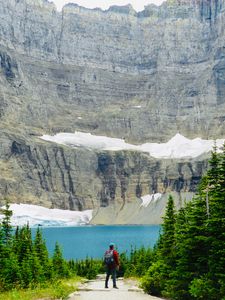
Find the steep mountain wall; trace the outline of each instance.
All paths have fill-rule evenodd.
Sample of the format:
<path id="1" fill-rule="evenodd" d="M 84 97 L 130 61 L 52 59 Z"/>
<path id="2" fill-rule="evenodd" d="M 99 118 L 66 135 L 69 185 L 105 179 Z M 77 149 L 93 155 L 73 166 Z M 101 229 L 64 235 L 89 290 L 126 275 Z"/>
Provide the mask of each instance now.
<path id="1" fill-rule="evenodd" d="M 56 133 L 61 131 L 72 132 L 76 130 L 115 137 L 123 137 L 129 142 L 137 143 L 166 141 L 178 132 L 188 137 L 217 138 L 224 137 L 225 127 L 225 41 L 224 36 L 225 0 L 216 0 L 168 1 L 159 7 L 150 4 L 143 12 L 137 13 L 129 6 L 121 7 L 113 6 L 107 11 L 86 9 L 75 5 L 67 5 L 60 14 L 53 4 L 43 0 L 0 0 L 0 194 L 0 198 L 8 196 L 15 201 L 40 204 L 45 206 L 78 209 L 105 207 L 112 202 L 123 206 L 130 201 L 134 201 L 142 195 L 154 192 L 195 192 L 197 184 L 206 167 L 206 157 L 181 161 L 156 160 L 144 154 L 130 152 L 107 153 L 93 152 L 83 149 L 72 149 L 38 140 L 38 135 Z"/>
<path id="2" fill-rule="evenodd" d="M 76 129 L 120 137 L 136 142 L 167 140 L 178 132 L 188 137 L 200 136 L 206 138 L 222 137 L 224 130 L 225 101 L 224 74 L 224 1 L 209 0 L 195 1 L 169 1 L 160 7 L 150 6 L 137 15 L 130 7 L 113 7 L 107 11 L 85 9 L 75 5 L 65 6 L 62 13 L 58 13 L 53 5 L 45 1 L 19 0 L 0 1 L 0 18 L 1 95 L 1 121 L 26 127 L 34 127 L 41 131 L 56 132 L 60 130 L 72 132 Z"/>

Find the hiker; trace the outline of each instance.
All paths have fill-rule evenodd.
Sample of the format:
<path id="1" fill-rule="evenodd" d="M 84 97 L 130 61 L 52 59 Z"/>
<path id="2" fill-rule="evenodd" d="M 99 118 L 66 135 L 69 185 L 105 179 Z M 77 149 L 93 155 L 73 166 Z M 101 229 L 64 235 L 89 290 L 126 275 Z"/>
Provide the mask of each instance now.
<path id="1" fill-rule="evenodd" d="M 116 284 L 116 272 L 119 268 L 119 256 L 118 252 L 113 248 L 115 247 L 114 243 L 110 243 L 109 245 L 109 249 L 105 252 L 104 258 L 104 262 L 106 267 L 106 275 L 105 284 L 105 288 L 108 288 L 108 281 L 111 274 L 112 276 L 113 284 L 113 288 L 119 289 L 118 288 Z"/>

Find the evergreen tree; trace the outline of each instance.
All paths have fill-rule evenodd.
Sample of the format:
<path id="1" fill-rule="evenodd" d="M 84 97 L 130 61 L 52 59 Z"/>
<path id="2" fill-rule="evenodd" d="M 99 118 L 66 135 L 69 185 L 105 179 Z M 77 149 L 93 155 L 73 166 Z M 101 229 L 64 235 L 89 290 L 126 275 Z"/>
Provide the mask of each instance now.
<path id="1" fill-rule="evenodd" d="M 0 226 L 0 269 L 1 267 L 1 259 L 3 258 L 4 244 L 4 235 L 1 223 Z"/>
<path id="2" fill-rule="evenodd" d="M 15 287 L 20 285 L 21 279 L 21 272 L 19 264 L 16 256 L 13 252 L 6 250 L 8 251 L 3 251 L 1 260 L 0 273 L 0 290 L 9 290 Z"/>
<path id="3" fill-rule="evenodd" d="M 166 259 L 168 264 L 174 267 L 174 258 L 175 238 L 175 228 L 176 216 L 174 202 L 172 196 L 169 196 L 165 215 L 163 218 L 163 222 L 162 227 L 163 231 L 160 242 L 159 247 L 160 251 L 160 255 L 165 259 Z"/>
<path id="4" fill-rule="evenodd" d="M 17 254 L 19 252 L 20 246 L 19 231 L 19 227 L 17 226 L 15 231 L 12 243 L 12 248 L 13 252 Z"/>
<path id="5" fill-rule="evenodd" d="M 225 296 L 225 274 L 224 270 L 225 266 L 225 210 L 225 144 L 223 147 L 223 151 L 221 155 L 216 154 L 219 161 L 217 165 L 217 171 L 218 175 L 217 180 L 211 188 L 210 191 L 210 197 L 209 201 L 210 209 L 210 217 L 208 223 L 208 228 L 210 235 L 210 242 L 209 265 L 209 278 L 214 284 L 213 288 L 216 289 L 214 299 L 218 300 Z"/>
<path id="6" fill-rule="evenodd" d="M 184 244 L 184 243 L 188 238 L 188 225 L 187 216 L 188 204 L 185 208 L 181 208 L 178 213 L 176 219 L 175 230 L 176 252 L 176 264 L 174 269 L 171 273 L 171 279 L 167 282 L 166 286 L 167 286 L 166 290 L 167 296 L 171 297 L 171 299 L 187 299 L 188 282 L 190 282 L 190 276 L 188 268 L 189 264 L 188 250 Z"/>
<path id="7" fill-rule="evenodd" d="M 175 258 L 175 230 L 176 214 L 175 212 L 174 201 L 171 195 L 169 197 L 167 205 L 165 215 L 163 219 L 164 221 L 162 227 L 163 230 L 155 249 L 155 257 L 156 255 L 155 261 L 150 267 L 146 274 L 143 278 L 142 283 L 144 290 L 153 295 L 158 296 L 166 293 L 166 285 L 169 280 L 171 276 L 170 275 L 174 269 L 176 261 Z"/>
<path id="8" fill-rule="evenodd" d="M 11 222 L 12 210 L 11 212 L 9 202 L 10 201 L 6 200 L 5 209 L 2 209 L 2 212 L 4 216 L 2 222 L 3 240 L 5 244 L 9 244 L 11 241 L 11 235 L 12 229 Z"/>
<path id="9" fill-rule="evenodd" d="M 200 198 L 197 198 L 187 205 L 185 209 L 181 209 L 177 217 L 175 239 L 176 237 L 176 267 L 171 275 L 172 280 L 167 282 L 167 291 L 166 295 L 174 299 L 191 299 L 189 292 L 189 286 L 194 278 L 198 278 L 208 272 L 208 262 L 209 246 L 207 229 L 205 225 L 207 220 L 206 209 L 206 202 Z"/>
<path id="10" fill-rule="evenodd" d="M 58 243 L 56 243 L 55 246 L 54 252 L 52 260 L 53 265 L 54 275 L 59 278 L 62 277 L 68 277 L 69 275 L 69 270 L 67 265 L 63 258 L 62 252 L 60 247 Z"/>
<path id="11" fill-rule="evenodd" d="M 48 252 L 45 241 L 43 240 L 42 233 L 39 227 L 38 226 L 36 233 L 34 241 L 34 249 L 35 255 L 39 261 L 41 265 L 42 270 L 44 278 L 51 278 L 51 269 Z"/>
<path id="12" fill-rule="evenodd" d="M 32 267 L 33 267 L 31 262 L 32 258 L 32 252 L 31 254 L 28 250 L 20 263 L 20 270 L 22 279 L 21 282 L 21 286 L 24 288 L 28 288 L 33 281 L 33 271 Z"/>
<path id="13" fill-rule="evenodd" d="M 39 283 L 45 282 L 48 278 L 49 280 L 49 275 L 48 277 L 46 276 L 44 268 L 41 261 L 39 259 L 35 250 L 33 250 L 31 254 L 28 258 L 32 272 L 32 284 L 35 286 Z M 48 271 L 49 273 L 49 270 Z"/>
<path id="14" fill-rule="evenodd" d="M 30 230 L 28 223 L 27 225 L 21 228 L 20 228 L 18 232 L 16 230 L 16 234 L 14 240 L 14 246 L 16 249 L 19 263 L 23 263 L 21 262 L 25 259 L 26 260 L 32 252 L 33 250 L 33 244 L 31 232 L 31 228 Z"/>
<path id="15" fill-rule="evenodd" d="M 212 152 L 211 153 L 211 157 L 209 161 L 210 168 L 209 169 L 207 172 L 207 175 L 204 177 L 207 178 L 207 185 L 210 186 L 215 186 L 218 184 L 220 176 L 220 167 L 219 169 L 220 163 L 220 157 L 217 152 L 217 148 L 216 145 L 215 145 Z"/>

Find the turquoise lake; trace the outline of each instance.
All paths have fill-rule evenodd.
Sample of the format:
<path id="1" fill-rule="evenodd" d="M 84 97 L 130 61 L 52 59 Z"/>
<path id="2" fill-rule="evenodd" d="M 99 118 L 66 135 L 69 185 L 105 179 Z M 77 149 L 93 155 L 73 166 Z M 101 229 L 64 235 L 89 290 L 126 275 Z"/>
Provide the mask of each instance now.
<path id="1" fill-rule="evenodd" d="M 132 246 L 138 248 L 142 246 L 149 247 L 153 247 L 158 238 L 159 234 L 160 226 L 156 225 L 149 226 L 88 226 L 66 227 L 58 227 L 42 228 L 43 237 L 46 241 L 46 245 L 51 255 L 57 242 L 62 246 L 64 259 L 83 259 L 87 256 L 95 258 L 102 258 L 102 257 L 110 242 L 114 242 L 116 245 L 119 253 L 127 251 L 129 253 Z M 35 229 L 31 230 L 35 232 Z"/>

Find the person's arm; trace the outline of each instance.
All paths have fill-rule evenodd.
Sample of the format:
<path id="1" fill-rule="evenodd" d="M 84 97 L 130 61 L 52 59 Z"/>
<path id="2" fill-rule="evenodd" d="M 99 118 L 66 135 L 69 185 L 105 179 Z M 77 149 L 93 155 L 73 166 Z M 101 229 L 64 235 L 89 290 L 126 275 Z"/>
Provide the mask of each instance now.
<path id="1" fill-rule="evenodd" d="M 115 249 L 114 252 L 114 259 L 117 266 L 119 266 L 120 265 L 119 260 L 119 255 L 117 251 Z"/>

